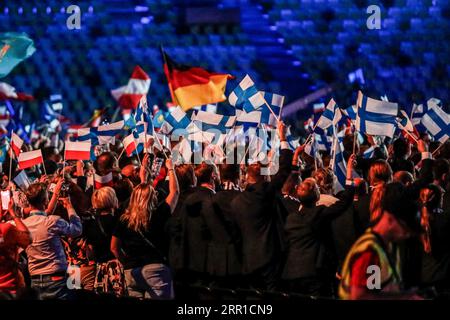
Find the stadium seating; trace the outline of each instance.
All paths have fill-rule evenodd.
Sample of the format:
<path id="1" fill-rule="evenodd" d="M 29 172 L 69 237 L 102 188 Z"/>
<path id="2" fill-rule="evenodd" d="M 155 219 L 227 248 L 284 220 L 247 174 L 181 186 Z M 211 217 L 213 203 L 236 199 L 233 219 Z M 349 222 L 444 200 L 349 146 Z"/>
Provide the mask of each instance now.
<path id="1" fill-rule="evenodd" d="M 211 26 L 190 26 L 189 30 L 179 30 L 180 13 L 170 0 L 100 1 L 77 1 L 82 13 L 80 30 L 70 30 L 65 26 L 68 15 L 57 0 L 34 0 L 26 1 L 4 0 L 0 6 L 0 29 L 6 31 L 25 31 L 34 39 L 37 51 L 31 58 L 17 67 L 9 76 L 2 80 L 12 84 L 20 91 L 30 92 L 47 87 L 50 93 L 62 93 L 67 110 L 76 111 L 69 115 L 77 122 L 87 121 L 95 108 L 116 105 L 109 91 L 127 83 L 134 65 L 138 64 L 153 78 L 149 95 L 150 103 L 163 105 L 170 99 L 158 46 L 162 45 L 175 61 L 191 65 L 198 65 L 214 71 L 231 73 L 239 79 L 247 73 L 265 90 L 285 94 L 288 102 L 305 95 L 331 81 L 345 82 L 348 73 L 358 68 L 363 68 L 366 92 L 373 96 L 386 94 L 391 100 L 410 105 L 412 96 L 424 99 L 434 96 L 447 101 L 450 87 L 448 76 L 450 68 L 447 62 L 450 53 L 449 34 L 449 12 L 447 0 L 395 0 L 389 9 L 382 6 L 380 1 L 371 2 L 381 5 L 382 27 L 379 31 L 366 28 L 366 8 L 359 8 L 353 0 L 285 0 L 241 1 L 233 0 L 211 1 L 221 7 L 240 7 L 242 25 L 231 28 Z M 231 82 L 228 91 L 237 83 Z"/>

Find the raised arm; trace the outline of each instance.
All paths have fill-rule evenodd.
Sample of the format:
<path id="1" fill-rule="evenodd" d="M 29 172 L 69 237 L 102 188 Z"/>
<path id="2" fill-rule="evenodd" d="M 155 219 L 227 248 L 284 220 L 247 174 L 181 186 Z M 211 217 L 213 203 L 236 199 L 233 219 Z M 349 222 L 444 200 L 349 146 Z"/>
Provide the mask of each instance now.
<path id="1" fill-rule="evenodd" d="M 284 183 L 288 177 L 291 171 L 292 167 L 293 152 L 289 148 L 287 140 L 286 133 L 287 129 L 285 124 L 281 121 L 278 122 L 277 131 L 281 142 L 280 148 L 281 148 L 280 152 L 279 165 L 278 171 L 272 178 L 272 185 L 276 191 L 280 191 Z"/>
<path id="2" fill-rule="evenodd" d="M 82 225 L 81 220 L 74 209 L 69 197 L 61 199 L 64 207 L 67 210 L 69 222 L 67 222 L 60 218 L 57 221 L 54 228 L 56 233 L 60 235 L 74 238 L 80 236 L 82 233 Z"/>
<path id="3" fill-rule="evenodd" d="M 169 181 L 169 194 L 166 198 L 166 203 L 170 206 L 171 212 L 172 213 L 173 213 L 177 205 L 180 192 L 177 177 L 175 173 L 174 166 L 172 160 L 173 159 L 167 159 L 166 162 L 166 166 L 168 171 Z"/>
<path id="4" fill-rule="evenodd" d="M 52 197 L 50 201 L 47 209 L 46 212 L 47 215 L 51 215 L 53 214 L 57 204 L 59 196 L 62 186 L 64 179 L 60 178 L 58 178 L 58 181 L 54 190 Z"/>

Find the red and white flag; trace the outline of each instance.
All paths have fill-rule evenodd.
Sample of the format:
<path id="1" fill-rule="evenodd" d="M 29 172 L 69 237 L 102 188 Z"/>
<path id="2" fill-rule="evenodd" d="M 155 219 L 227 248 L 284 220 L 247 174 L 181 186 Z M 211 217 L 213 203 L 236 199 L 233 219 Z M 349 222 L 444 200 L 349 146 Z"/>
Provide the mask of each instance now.
<path id="1" fill-rule="evenodd" d="M 110 188 L 113 184 L 113 177 L 111 171 L 110 173 L 104 176 L 96 175 L 98 174 L 94 173 L 94 187 L 95 189 L 99 189 L 106 186 L 110 186 Z"/>
<path id="2" fill-rule="evenodd" d="M 137 143 L 133 133 L 125 137 L 123 141 L 124 147 L 126 151 L 127 156 L 130 157 L 132 154 L 137 148 Z"/>
<path id="3" fill-rule="evenodd" d="M 12 86 L 6 83 L 2 82 L 0 82 L 0 100 L 9 100 L 11 99 L 23 101 L 30 101 L 34 100 L 34 97 L 30 95 L 20 92 L 16 92 L 16 89 Z"/>
<path id="4" fill-rule="evenodd" d="M 18 156 L 18 165 L 20 169 L 24 169 L 43 163 L 43 159 L 41 150 L 40 149 L 36 150 L 27 152 L 21 152 Z"/>
<path id="5" fill-rule="evenodd" d="M 110 91 L 115 100 L 117 100 L 120 106 L 125 109 L 135 109 L 138 105 L 141 98 L 146 95 L 149 89 L 151 81 L 150 77 L 146 74 L 144 70 L 137 65 L 134 69 L 130 79 L 129 80 L 127 85 L 118 88 Z"/>
<path id="6" fill-rule="evenodd" d="M 11 138 L 11 147 L 17 157 L 21 153 L 21 149 L 23 145 L 24 141 L 17 135 L 14 133 L 12 133 Z"/>
<path id="7" fill-rule="evenodd" d="M 70 141 L 66 141 L 65 144 L 65 152 L 64 156 L 65 160 L 90 160 L 91 154 L 91 141 L 74 142 Z"/>

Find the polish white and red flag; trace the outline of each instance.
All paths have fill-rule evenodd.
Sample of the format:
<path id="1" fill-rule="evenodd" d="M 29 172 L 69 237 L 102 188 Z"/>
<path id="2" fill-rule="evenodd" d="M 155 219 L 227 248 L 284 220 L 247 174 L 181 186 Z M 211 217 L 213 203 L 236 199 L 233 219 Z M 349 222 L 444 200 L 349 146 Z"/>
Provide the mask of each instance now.
<path id="1" fill-rule="evenodd" d="M 137 148 L 137 143 L 133 133 L 124 138 L 123 143 L 124 147 L 126 151 L 127 156 L 130 157 Z"/>
<path id="2" fill-rule="evenodd" d="M 95 189 L 99 189 L 106 186 L 110 186 L 110 188 L 113 184 L 113 176 L 111 172 L 104 176 L 96 175 L 98 174 L 94 173 L 94 187 Z"/>
<path id="3" fill-rule="evenodd" d="M 2 82 L 0 82 L 0 100 L 11 100 L 11 99 L 15 100 L 26 101 L 30 101 L 34 100 L 34 97 L 25 93 L 21 92 L 16 92 L 16 88 L 6 83 Z"/>
<path id="4" fill-rule="evenodd" d="M 90 140 L 88 141 L 74 142 L 70 141 L 66 141 L 65 144 L 65 152 L 64 156 L 65 160 L 90 160 L 91 156 L 91 142 Z"/>
<path id="5" fill-rule="evenodd" d="M 14 133 L 12 133 L 11 136 L 11 148 L 14 152 L 16 156 L 19 156 L 20 152 L 21 154 L 21 149 L 23 145 L 24 141 L 17 135 Z"/>
<path id="6" fill-rule="evenodd" d="M 111 94 L 121 107 L 125 109 L 136 109 L 139 103 L 140 99 L 148 93 L 151 81 L 150 77 L 146 74 L 144 70 L 137 65 L 134 69 L 130 79 L 129 80 L 127 85 L 111 90 Z"/>
<path id="7" fill-rule="evenodd" d="M 29 168 L 35 165 L 37 165 L 43 163 L 43 159 L 41 150 L 39 149 L 37 150 L 26 152 L 21 152 L 18 156 L 18 165 L 20 169 L 24 169 Z"/>

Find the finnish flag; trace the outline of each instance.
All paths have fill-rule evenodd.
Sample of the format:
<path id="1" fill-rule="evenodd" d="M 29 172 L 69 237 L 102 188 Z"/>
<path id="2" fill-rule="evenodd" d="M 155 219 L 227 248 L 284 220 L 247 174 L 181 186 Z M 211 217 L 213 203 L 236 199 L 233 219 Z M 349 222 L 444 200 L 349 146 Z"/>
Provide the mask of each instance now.
<path id="1" fill-rule="evenodd" d="M 229 94 L 228 100 L 230 104 L 238 109 L 242 109 L 248 112 L 259 109 L 260 107 L 264 105 L 264 98 L 260 91 L 256 87 L 253 81 L 248 74 L 247 74 L 235 89 Z"/>
<path id="2" fill-rule="evenodd" d="M 434 138 L 434 139 L 443 143 L 449 138 L 450 134 L 450 116 L 442 110 L 439 106 L 435 105 L 431 105 L 427 111 L 422 118 L 421 123 Z"/>
<path id="3" fill-rule="evenodd" d="M 236 126 L 242 126 L 245 133 L 249 128 L 256 127 L 258 127 L 261 122 L 262 115 L 262 111 L 256 111 L 248 112 L 248 113 L 242 110 L 236 110 Z"/>
<path id="4" fill-rule="evenodd" d="M 344 151 L 343 145 L 335 134 L 333 141 L 332 159 L 330 165 L 332 170 L 336 177 L 334 187 L 335 194 L 343 190 L 344 190 L 346 178 L 346 163 L 344 158 L 343 149 Z"/>
<path id="5" fill-rule="evenodd" d="M 172 110 L 166 115 L 165 120 L 160 129 L 161 133 L 167 134 L 171 134 L 174 130 L 181 129 L 186 130 L 191 123 L 191 120 L 187 115 L 181 108 L 182 107 L 178 106 Z"/>
<path id="6" fill-rule="evenodd" d="M 324 111 L 317 122 L 316 127 L 318 127 L 324 130 L 325 130 L 331 126 L 331 125 L 335 125 L 341 120 L 342 116 L 341 112 L 334 100 L 335 99 L 331 99 L 328 104 Z"/>
<path id="7" fill-rule="evenodd" d="M 353 124 L 356 121 L 357 113 L 358 110 L 356 105 L 353 105 L 345 109 L 340 109 L 343 115 L 344 115 L 352 121 Z"/>
<path id="8" fill-rule="evenodd" d="M 393 137 L 396 126 L 396 120 L 398 112 L 398 104 L 396 103 L 387 102 L 373 99 L 363 95 L 360 90 L 358 93 L 357 105 L 358 111 L 356 119 L 356 130 L 361 133 L 365 133 L 369 135 L 384 136 Z"/>
<path id="9" fill-rule="evenodd" d="M 284 96 L 275 93 L 265 92 L 261 91 L 261 93 L 268 104 L 272 110 L 276 115 L 281 116 L 280 112 L 282 107 L 284 103 Z M 269 125 L 275 127 L 277 126 L 277 119 L 267 106 L 265 104 L 259 109 L 262 112 L 261 123 Z"/>

